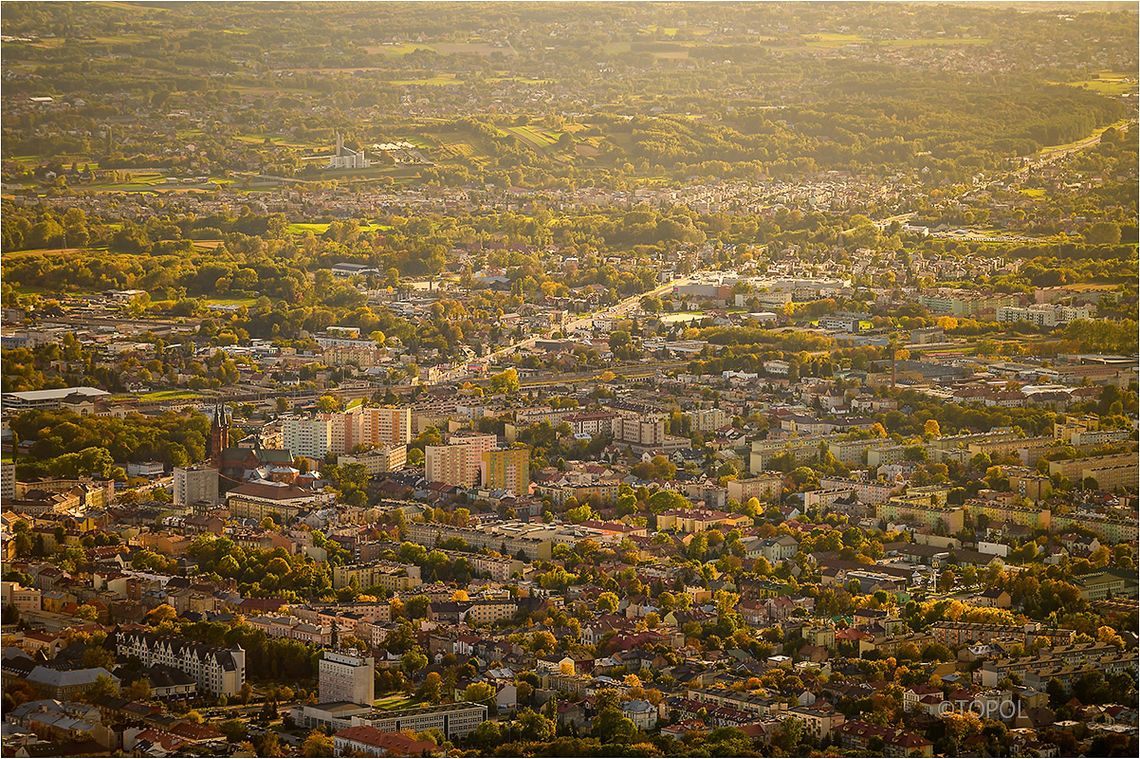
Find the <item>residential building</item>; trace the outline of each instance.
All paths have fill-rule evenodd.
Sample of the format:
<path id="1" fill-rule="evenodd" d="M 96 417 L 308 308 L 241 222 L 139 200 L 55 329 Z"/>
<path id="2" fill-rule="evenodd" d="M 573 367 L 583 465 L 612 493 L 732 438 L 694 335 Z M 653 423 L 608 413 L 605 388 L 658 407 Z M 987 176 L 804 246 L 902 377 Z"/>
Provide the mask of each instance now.
<path id="1" fill-rule="evenodd" d="M 347 702 L 371 707 L 374 700 L 375 662 L 372 656 L 367 656 L 354 651 L 337 651 L 325 649 L 322 653 L 318 666 L 319 703 Z"/>
<path id="2" fill-rule="evenodd" d="M 173 471 L 173 501 L 176 506 L 189 506 L 197 504 L 216 505 L 219 501 L 219 474 L 217 469 L 204 466 L 195 466 L 191 467 L 175 467 Z"/>
<path id="3" fill-rule="evenodd" d="M 529 492 L 530 480 L 529 466 L 530 450 L 526 445 L 509 448 L 501 448 L 482 452 L 481 484 L 483 488 L 496 490 L 506 490 L 516 495 L 525 495 Z"/>
<path id="4" fill-rule="evenodd" d="M 245 651 L 239 646 L 220 648 L 175 637 L 135 631 L 129 632 L 118 630 L 108 638 L 118 656 L 138 659 L 146 668 L 158 664 L 169 666 L 194 677 L 198 690 L 211 694 L 232 696 L 239 693 L 245 681 Z"/>

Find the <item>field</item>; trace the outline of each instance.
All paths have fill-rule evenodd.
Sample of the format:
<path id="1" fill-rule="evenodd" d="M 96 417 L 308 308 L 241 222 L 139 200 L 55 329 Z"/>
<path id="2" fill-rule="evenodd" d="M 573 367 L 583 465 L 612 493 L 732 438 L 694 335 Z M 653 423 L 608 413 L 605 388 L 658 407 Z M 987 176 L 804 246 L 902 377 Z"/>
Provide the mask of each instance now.
<path id="1" fill-rule="evenodd" d="M 138 397 L 140 401 L 147 402 L 182 400 L 195 400 L 201 397 L 197 392 L 186 390 L 163 390 L 143 394 Z"/>
<path id="2" fill-rule="evenodd" d="M 251 306 L 256 303 L 256 299 L 249 297 L 217 297 L 204 300 L 207 305 L 245 306 Z"/>
<path id="3" fill-rule="evenodd" d="M 1020 188 L 1020 193 L 1025 196 L 1034 199 L 1039 199 L 1044 198 L 1046 194 L 1044 189 L 1038 188 Z"/>
<path id="4" fill-rule="evenodd" d="M 844 34 L 821 32 L 823 33 L 809 34 L 803 35 L 803 38 L 809 47 L 834 48 L 844 47 L 851 44 L 859 44 L 867 42 L 867 38 L 860 35 Z"/>
<path id="5" fill-rule="evenodd" d="M 543 129 L 530 125 L 507 127 L 505 130 L 530 146 L 541 150 L 548 148 L 556 144 L 561 136 L 561 133 Z"/>
<path id="6" fill-rule="evenodd" d="M 287 226 L 288 232 L 292 234 L 303 234 L 310 232 L 317 234 L 322 234 L 329 228 L 330 224 L 326 222 L 315 222 L 311 223 L 305 222 L 291 223 Z M 361 231 L 369 232 L 386 230 L 391 228 L 390 226 L 376 223 L 365 224 L 358 227 Z"/>
<path id="7" fill-rule="evenodd" d="M 400 86 L 452 86 L 464 83 L 452 74 L 441 74 L 427 78 L 404 80 L 391 80 L 389 84 Z"/>
<path id="8" fill-rule="evenodd" d="M 1104 72 L 1098 75 L 1095 79 L 1067 82 L 1069 86 L 1077 87 L 1106 95 L 1117 96 L 1137 91 L 1137 82 L 1135 78 L 1129 78 L 1123 75 Z"/>

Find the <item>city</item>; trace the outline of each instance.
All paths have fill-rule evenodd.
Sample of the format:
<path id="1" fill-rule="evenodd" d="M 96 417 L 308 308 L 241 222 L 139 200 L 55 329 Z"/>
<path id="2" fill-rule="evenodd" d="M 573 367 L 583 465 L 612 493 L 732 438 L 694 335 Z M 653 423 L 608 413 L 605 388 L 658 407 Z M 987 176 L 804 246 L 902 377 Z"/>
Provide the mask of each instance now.
<path id="1" fill-rule="evenodd" d="M 3 756 L 927 756 L 1135 756 L 1140 748 L 1138 215 L 1138 13 L 1135 4 L 731 3 L 4 3 L 3 10 L 0 470 Z"/>

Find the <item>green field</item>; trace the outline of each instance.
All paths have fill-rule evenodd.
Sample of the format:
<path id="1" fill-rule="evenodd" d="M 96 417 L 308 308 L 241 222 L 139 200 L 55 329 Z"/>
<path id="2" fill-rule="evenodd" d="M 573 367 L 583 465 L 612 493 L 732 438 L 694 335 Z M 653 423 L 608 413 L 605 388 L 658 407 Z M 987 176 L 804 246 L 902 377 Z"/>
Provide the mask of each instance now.
<path id="1" fill-rule="evenodd" d="M 201 397 L 198 393 L 188 390 L 175 389 L 171 390 L 155 391 L 138 396 L 140 401 L 149 402 L 179 400 L 193 400 Z"/>
<path id="2" fill-rule="evenodd" d="M 322 234 L 330 227 L 329 223 L 303 223 L 290 223 L 287 227 L 287 231 L 292 234 L 304 234 L 311 231 L 315 234 Z M 375 223 L 366 224 L 358 227 L 361 231 L 369 232 L 388 230 L 391 226 Z"/>
<path id="3" fill-rule="evenodd" d="M 1066 83 L 1070 86 L 1076 87 L 1107 95 L 1117 96 L 1137 91 L 1137 83 L 1135 79 L 1130 79 L 1120 76 L 1101 75 L 1094 79 L 1070 82 Z"/>
<path id="4" fill-rule="evenodd" d="M 404 80 L 391 80 L 389 84 L 400 86 L 450 86 L 462 84 L 463 82 L 451 74 L 441 74 L 429 78 L 425 78 Z"/>
<path id="5" fill-rule="evenodd" d="M 867 42 L 867 38 L 860 35 L 831 33 L 822 32 L 822 33 L 809 34 L 801 35 L 809 47 L 836 48 L 844 47 L 851 44 L 858 44 Z"/>
<path id="6" fill-rule="evenodd" d="M 373 702 L 374 708 L 389 710 L 400 709 L 418 705 L 419 702 L 403 693 L 394 693 L 381 697 Z"/>
<path id="7" fill-rule="evenodd" d="M 256 298 L 246 297 L 231 297 L 227 298 L 210 298 L 203 301 L 208 305 L 253 306 L 256 302 Z"/>
<path id="8" fill-rule="evenodd" d="M 530 146 L 539 149 L 546 149 L 556 144 L 562 133 L 544 129 L 531 125 L 507 127 L 505 131 L 513 135 Z"/>

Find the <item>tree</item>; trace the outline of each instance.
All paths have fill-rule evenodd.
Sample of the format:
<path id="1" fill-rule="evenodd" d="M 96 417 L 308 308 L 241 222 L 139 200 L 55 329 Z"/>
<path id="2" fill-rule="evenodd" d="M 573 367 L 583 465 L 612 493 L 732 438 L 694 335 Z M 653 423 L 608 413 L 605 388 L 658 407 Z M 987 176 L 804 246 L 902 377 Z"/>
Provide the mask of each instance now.
<path id="1" fill-rule="evenodd" d="M 81 604 L 75 609 L 74 616 L 77 618 L 89 622 L 95 621 L 98 617 L 97 609 L 92 604 Z"/>
<path id="2" fill-rule="evenodd" d="M 243 720 L 235 719 L 230 719 L 224 721 L 218 725 L 219 731 L 223 733 L 228 741 L 232 743 L 238 743 L 246 739 L 248 735 L 248 726 Z"/>
<path id="3" fill-rule="evenodd" d="M 404 671 L 410 674 L 420 671 L 427 667 L 429 662 L 427 657 L 418 646 L 403 655 L 401 662 Z"/>
<path id="4" fill-rule="evenodd" d="M 442 701 L 443 689 L 442 679 L 439 673 L 435 672 L 429 672 L 419 689 L 417 694 L 421 700 L 425 700 L 432 704 L 438 704 Z"/>
<path id="5" fill-rule="evenodd" d="M 465 701 L 488 704 L 495 698 L 495 690 L 491 685 L 485 682 L 474 682 L 465 687 L 463 697 Z"/>
<path id="6" fill-rule="evenodd" d="M 939 422 L 934 419 L 928 419 L 924 425 L 924 437 L 927 439 L 933 439 L 941 437 L 941 432 Z"/>
<path id="7" fill-rule="evenodd" d="M 302 748 L 302 756 L 307 757 L 328 757 L 333 756 L 334 748 L 334 742 L 332 737 L 318 730 L 314 730 L 309 735 L 304 742 Z"/>
<path id="8" fill-rule="evenodd" d="M 556 727 L 553 721 L 527 707 L 518 713 L 517 723 L 521 736 L 525 740 L 542 742 L 551 740 L 555 735 Z"/>
<path id="9" fill-rule="evenodd" d="M 96 679 L 84 692 L 84 698 L 87 702 L 97 704 L 119 696 L 120 692 L 119 686 L 110 675 L 100 674 Z"/>
<path id="10" fill-rule="evenodd" d="M 265 732 L 254 739 L 254 745 L 256 752 L 259 757 L 278 757 L 283 756 L 277 732 L 270 730 L 266 730 Z"/>
<path id="11" fill-rule="evenodd" d="M 143 700 L 149 698 L 151 694 L 151 683 L 148 677 L 141 677 L 132 682 L 123 693 L 123 696 L 131 700 Z"/>
<path id="12" fill-rule="evenodd" d="M 619 600 L 615 593 L 606 591 L 599 595 L 596 604 L 597 610 L 602 613 L 612 613 L 617 611 Z"/>
<path id="13" fill-rule="evenodd" d="M 512 367 L 491 376 L 490 383 L 490 388 L 493 395 L 504 394 L 517 393 L 520 387 L 517 369 Z"/>

